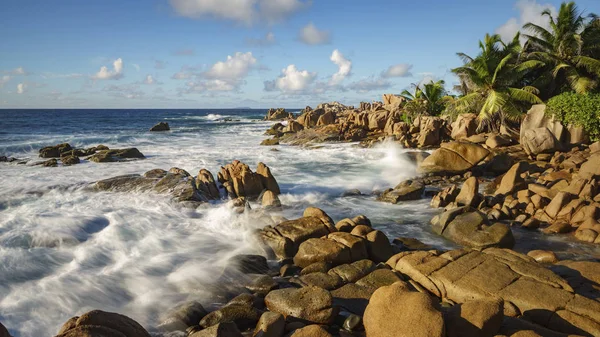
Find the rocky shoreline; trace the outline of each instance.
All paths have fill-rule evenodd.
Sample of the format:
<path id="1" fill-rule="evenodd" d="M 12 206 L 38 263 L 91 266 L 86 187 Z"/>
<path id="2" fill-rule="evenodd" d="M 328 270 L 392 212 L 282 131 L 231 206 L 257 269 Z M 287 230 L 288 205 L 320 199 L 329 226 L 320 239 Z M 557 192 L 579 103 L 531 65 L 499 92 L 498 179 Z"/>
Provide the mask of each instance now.
<path id="1" fill-rule="evenodd" d="M 195 176 L 179 168 L 155 169 L 140 175 L 117 176 L 90 184 L 90 191 L 162 193 L 188 208 L 219 200 L 228 200 L 232 209 L 250 215 L 265 226 L 254 235 L 265 254 L 236 256 L 220 278 L 222 306 L 210 308 L 196 301 L 184 302 L 164 314 L 151 332 L 127 316 L 95 310 L 69 319 L 55 336 L 181 336 L 204 337 L 268 336 L 273 337 L 348 336 L 600 336 L 600 261 L 559 260 L 552 251 L 533 250 L 525 254 L 511 250 L 516 242 L 511 229 L 517 227 L 550 235 L 569 235 L 594 247 L 600 243 L 599 207 L 600 142 L 591 143 L 582 130 L 563 125 L 545 116 L 542 106 L 534 106 L 521 125 L 520 133 L 504 129 L 497 133 L 477 133 L 474 115 L 462 115 L 453 123 L 439 117 L 419 117 L 409 124 L 397 114 L 402 98 L 385 94 L 383 102 L 364 103 L 357 109 L 333 103 L 306 110 L 297 118 L 281 109 L 268 110 L 266 120 L 282 120 L 266 132 L 273 137 L 269 144 L 307 145 L 325 141 L 352 141 L 368 147 L 387 139 L 414 149 L 410 156 L 418 166 L 420 175 L 379 193 L 377 200 L 391 203 L 430 198 L 432 208 L 444 208 L 431 221 L 431 231 L 456 243 L 464 248 L 445 251 L 436 250 L 410 237 L 391 240 L 364 215 L 334 221 L 324 210 L 310 206 L 298 220 L 279 217 L 281 190 L 269 167 L 260 162 L 254 172 L 248 165 L 236 160 L 222 167 L 216 176 L 204 168 Z M 68 143 L 40 149 L 40 157 L 67 162 L 80 157 L 99 162 L 142 159 L 144 155 L 136 149 L 113 150 L 103 146 L 87 149 L 73 149 Z M 0 337 L 10 336 L 0 323 Z M 252 209 L 250 201 L 260 204 Z"/>

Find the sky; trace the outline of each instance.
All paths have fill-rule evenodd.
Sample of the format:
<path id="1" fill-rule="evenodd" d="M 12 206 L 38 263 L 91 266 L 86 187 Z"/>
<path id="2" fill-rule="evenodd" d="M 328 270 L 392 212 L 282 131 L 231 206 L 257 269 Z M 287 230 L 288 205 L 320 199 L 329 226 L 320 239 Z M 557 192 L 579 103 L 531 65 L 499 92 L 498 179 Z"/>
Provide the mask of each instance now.
<path id="1" fill-rule="evenodd" d="M 321 102 L 338 101 L 352 106 L 364 101 L 380 100 L 383 93 L 398 93 L 416 83 L 444 79 L 449 88 L 458 81 L 449 70 L 462 64 L 456 52 L 477 55 L 478 42 L 487 33 L 497 33 L 508 40 L 527 22 L 548 25 L 538 13 L 547 8 L 556 13 L 561 1 L 509 0 L 430 0 L 416 1 L 394 0 L 123 0 L 7 0 L 0 3 L 0 108 L 223 108 L 250 107 L 254 108 L 315 106 Z M 577 5 L 587 13 L 600 13 L 600 2 L 596 0 L 579 0 Z"/>

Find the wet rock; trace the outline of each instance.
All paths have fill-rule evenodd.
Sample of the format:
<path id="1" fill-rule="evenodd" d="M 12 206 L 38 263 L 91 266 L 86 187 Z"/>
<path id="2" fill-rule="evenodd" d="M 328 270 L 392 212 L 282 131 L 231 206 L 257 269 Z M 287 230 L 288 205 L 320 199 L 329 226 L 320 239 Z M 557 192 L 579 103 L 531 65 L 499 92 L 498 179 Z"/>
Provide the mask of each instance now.
<path id="1" fill-rule="evenodd" d="M 330 218 L 322 216 L 305 216 L 295 220 L 284 221 L 274 227 L 267 226 L 260 231 L 259 236 L 263 243 L 269 247 L 277 257 L 281 259 L 290 258 L 295 256 L 301 243 L 312 238 L 319 238 L 326 235 L 335 230 Z"/>
<path id="2" fill-rule="evenodd" d="M 189 301 L 191 302 L 186 302 L 179 305 L 170 310 L 161 317 L 160 329 L 167 331 L 185 331 L 189 327 L 197 325 L 203 317 L 207 315 L 207 313 L 203 306 L 198 301 Z"/>
<path id="3" fill-rule="evenodd" d="M 403 250 L 428 250 L 432 249 L 432 247 L 428 245 L 425 244 L 419 240 L 414 238 L 402 237 L 398 237 L 393 240 L 393 244 L 397 245 Z"/>
<path id="4" fill-rule="evenodd" d="M 170 130 L 169 124 L 166 122 L 160 122 L 154 126 L 149 130 L 153 132 L 168 131 Z"/>
<path id="5" fill-rule="evenodd" d="M 61 328 L 61 332 L 57 337 L 101 336 L 118 337 L 124 336 L 139 337 L 150 337 L 150 334 L 140 325 L 132 319 L 126 316 L 115 313 L 106 312 L 98 310 L 94 310 L 86 313 L 77 318 L 77 320 L 71 319 Z"/>
<path id="6" fill-rule="evenodd" d="M 285 319 L 283 315 L 276 313 L 267 311 L 262 314 L 254 331 L 253 336 L 258 337 L 282 337 L 284 333 L 285 325 Z"/>
<path id="7" fill-rule="evenodd" d="M 260 145 L 267 146 L 272 146 L 279 145 L 279 138 L 275 137 L 274 138 L 268 139 L 263 140 L 260 144 Z"/>
<path id="8" fill-rule="evenodd" d="M 95 154 L 88 158 L 88 160 L 99 163 L 111 162 L 115 162 L 139 159 L 145 159 L 145 156 L 136 148 L 130 148 L 126 149 L 118 149 L 104 150 L 96 152 Z"/>
<path id="9" fill-rule="evenodd" d="M 269 190 L 266 190 L 263 194 L 262 196 L 261 203 L 263 207 L 268 208 L 281 208 L 281 202 L 277 195 L 273 192 Z"/>
<path id="10" fill-rule="evenodd" d="M 230 303 L 219 309 L 208 314 L 201 319 L 199 325 L 205 328 L 205 329 L 221 323 L 230 322 L 234 322 L 238 329 L 243 330 L 255 327 L 259 319 L 259 314 L 257 310 L 250 305 L 246 304 Z"/>
<path id="11" fill-rule="evenodd" d="M 7 329 L 0 323 L 0 337 L 10 337 L 10 335 Z M 60 331 L 59 334 L 61 333 Z"/>
<path id="12" fill-rule="evenodd" d="M 236 268 L 239 272 L 247 274 L 267 274 L 269 271 L 269 267 L 267 263 L 267 259 L 263 256 L 259 255 L 236 255 L 230 259 L 230 264 Z"/>
<path id="13" fill-rule="evenodd" d="M 354 314 L 350 314 L 344 321 L 343 326 L 342 326 L 344 330 L 351 331 L 358 330 L 362 324 L 362 318 L 359 316 Z"/>
<path id="14" fill-rule="evenodd" d="M 489 155 L 489 151 L 478 145 L 470 143 L 452 142 L 441 144 L 441 147 L 435 151 L 420 164 L 419 169 L 422 173 L 453 174 L 462 173 L 472 168 L 487 157 Z"/>
<path id="15" fill-rule="evenodd" d="M 199 331 L 193 333 L 188 336 L 190 337 L 241 337 L 243 336 L 235 324 L 231 322 L 223 322 Z"/>
<path id="16" fill-rule="evenodd" d="M 392 190 L 385 191 L 382 195 L 378 197 L 378 200 L 391 203 L 396 204 L 401 201 L 416 200 L 420 199 L 425 189 L 425 187 L 423 183 L 419 181 L 413 181 L 409 180 L 401 183 Z"/>
<path id="17" fill-rule="evenodd" d="M 300 244 L 298 251 L 294 257 L 294 264 L 301 267 L 305 267 L 316 262 L 327 262 L 336 265 L 352 262 L 351 257 L 350 249 L 344 245 L 335 241 L 322 238 L 312 238 L 314 239 L 309 239 Z"/>
<path id="18" fill-rule="evenodd" d="M 53 158 L 48 160 L 34 164 L 36 165 L 40 165 L 46 167 L 57 167 L 58 165 L 58 160 Z"/>
<path id="19" fill-rule="evenodd" d="M 45 147 L 39 150 L 39 156 L 42 158 L 58 158 L 62 155 L 61 154 L 72 150 L 72 148 L 70 144 L 66 143 L 61 143 L 63 144 L 58 144 L 58 145 Z"/>
<path id="20" fill-rule="evenodd" d="M 282 289 L 271 291 L 265 298 L 265 304 L 270 311 L 282 314 L 288 320 L 292 319 L 318 324 L 330 324 L 337 314 L 339 310 L 333 307 L 331 294 L 327 291 L 321 288 L 315 287 L 304 287 L 299 289 L 291 288 Z"/>
<path id="21" fill-rule="evenodd" d="M 69 166 L 73 165 L 78 164 L 80 163 L 80 159 L 76 156 L 70 155 L 72 156 L 65 156 L 61 157 L 61 161 L 65 166 Z"/>
<path id="22" fill-rule="evenodd" d="M 401 337 L 405 336 L 416 337 L 445 337 L 444 321 L 438 304 L 429 296 L 422 293 L 409 291 L 407 285 L 402 282 L 397 282 L 389 286 L 383 287 L 377 290 L 370 299 L 363 318 L 366 334 L 371 337 L 381 337 L 394 336 Z M 400 304 L 405 308 L 410 308 L 410 310 L 397 310 Z"/>
<path id="23" fill-rule="evenodd" d="M 195 180 L 196 187 L 199 192 L 205 196 L 210 200 L 220 200 L 220 193 L 216 185 L 215 179 L 211 172 L 205 169 L 201 169 L 198 174 Z"/>

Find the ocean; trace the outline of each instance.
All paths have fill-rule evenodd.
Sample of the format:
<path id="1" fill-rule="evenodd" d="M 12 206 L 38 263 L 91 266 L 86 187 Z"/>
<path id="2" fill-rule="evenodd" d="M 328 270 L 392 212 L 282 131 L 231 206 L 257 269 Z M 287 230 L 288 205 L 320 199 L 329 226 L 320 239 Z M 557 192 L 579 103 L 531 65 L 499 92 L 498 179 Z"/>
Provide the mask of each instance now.
<path id="1" fill-rule="evenodd" d="M 63 323 L 71 317 L 93 309 L 117 312 L 130 316 L 150 330 L 156 327 L 160 314 L 181 301 L 193 299 L 214 306 L 215 283 L 233 255 L 261 253 L 253 232 L 265 225 L 250 215 L 236 213 L 224 201 L 211 203 L 195 209 L 185 208 L 170 201 L 168 197 L 150 193 L 130 193 L 94 192 L 85 188 L 91 183 L 114 176 L 145 172 L 152 169 L 178 167 L 196 175 L 200 169 L 206 168 L 216 175 L 220 167 L 236 159 L 248 163 L 253 170 L 260 161 L 270 167 L 282 190 L 283 216 L 290 219 L 300 217 L 307 206 L 323 208 L 336 221 L 362 214 L 371 219 L 374 227 L 385 232 L 391 240 L 400 236 L 416 238 L 438 249 L 454 248 L 454 244 L 432 233 L 428 222 L 439 210 L 431 209 L 427 199 L 394 205 L 377 202 L 372 192 L 395 186 L 401 181 L 416 175 L 416 167 L 404 154 L 405 150 L 392 142 L 385 142 L 372 148 L 363 148 L 353 143 L 333 143 L 310 147 L 279 146 L 267 147 L 258 144 L 268 137 L 263 135 L 273 122 L 261 121 L 267 110 L 254 109 L 217 110 L 0 110 L 0 155 L 39 162 L 38 151 L 41 147 L 67 142 L 79 149 L 103 144 L 111 148 L 136 147 L 146 156 L 145 160 L 114 163 L 96 163 L 84 161 L 77 165 L 52 168 L 0 162 L 0 320 L 15 337 L 54 335 Z M 592 253 L 588 246 L 563 237 L 542 237 L 539 233 L 515 230 L 518 251 L 549 248 L 565 256 L 585 256 Z M 172 131 L 153 133 L 148 129 L 162 120 L 169 123 Z M 344 190 L 360 189 L 362 196 L 343 196 Z"/>

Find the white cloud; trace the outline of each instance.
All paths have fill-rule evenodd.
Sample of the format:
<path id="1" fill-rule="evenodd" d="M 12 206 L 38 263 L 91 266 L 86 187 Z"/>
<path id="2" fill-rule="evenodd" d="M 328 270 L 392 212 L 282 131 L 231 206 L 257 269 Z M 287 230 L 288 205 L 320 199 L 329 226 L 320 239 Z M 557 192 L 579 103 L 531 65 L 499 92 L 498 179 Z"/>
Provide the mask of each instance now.
<path id="1" fill-rule="evenodd" d="M 207 71 L 203 75 L 207 78 L 213 79 L 236 80 L 247 76 L 248 73 L 257 62 L 251 52 L 244 53 L 238 52 L 232 56 L 227 56 L 227 60 L 223 62 L 221 61 L 216 63 Z"/>
<path id="2" fill-rule="evenodd" d="M 170 0 L 169 2 L 177 14 L 185 17 L 194 18 L 200 18 L 209 17 L 228 20 L 247 24 L 251 24 L 255 22 L 265 21 L 269 23 L 273 23 L 281 21 L 290 16 L 310 3 L 310 1 L 292 0 Z"/>
<path id="3" fill-rule="evenodd" d="M 342 53 L 336 48 L 331 55 L 330 60 L 338 66 L 338 72 L 333 75 L 330 81 L 330 85 L 337 85 L 341 83 L 350 73 L 352 68 L 352 62 L 344 57 Z"/>
<path id="4" fill-rule="evenodd" d="M 186 88 L 180 91 L 180 93 L 198 93 L 214 91 L 233 91 L 237 90 L 245 83 L 245 79 L 258 62 L 251 52 L 242 53 L 237 51 L 233 56 L 229 55 L 225 61 L 220 61 L 215 63 L 205 72 L 198 74 L 194 73 L 190 70 L 183 69 L 178 73 L 174 74 L 172 78 L 177 79 L 185 79 L 194 78 L 197 79 L 186 83 Z"/>
<path id="5" fill-rule="evenodd" d="M 351 90 L 355 91 L 359 93 L 363 93 L 376 90 L 382 90 L 390 88 L 392 85 L 390 82 L 382 78 L 366 78 L 349 84 L 347 88 Z"/>
<path id="6" fill-rule="evenodd" d="M 144 79 L 142 83 L 144 84 L 153 85 L 151 84 L 156 84 L 156 80 L 150 75 L 147 75 L 145 79 Z"/>
<path id="7" fill-rule="evenodd" d="M 15 69 L 10 73 L 13 75 L 26 75 L 26 73 L 23 67 L 19 67 Z"/>
<path id="8" fill-rule="evenodd" d="M 411 70 L 413 66 L 409 64 L 397 64 L 391 66 L 380 75 L 385 78 L 398 77 L 408 77 L 412 76 L 411 72 L 409 71 Z"/>
<path id="9" fill-rule="evenodd" d="M 131 65 L 137 70 L 135 71 L 138 71 L 139 72 L 141 68 L 140 67 L 139 65 L 134 63 L 134 64 Z"/>
<path id="10" fill-rule="evenodd" d="M 119 79 L 123 77 L 123 62 L 121 58 L 117 58 L 113 63 L 113 68 L 114 69 L 110 70 L 106 66 L 102 66 L 99 71 L 91 78 L 95 79 L 103 80 L 112 79 Z"/>
<path id="11" fill-rule="evenodd" d="M 322 31 L 317 28 L 313 23 L 310 23 L 304 27 L 300 30 L 299 39 L 302 42 L 309 45 L 313 45 L 328 44 L 331 40 L 329 31 Z"/>
<path id="12" fill-rule="evenodd" d="M 253 46 L 262 47 L 271 46 L 277 43 L 276 42 L 276 41 L 274 33 L 270 32 L 268 32 L 264 37 L 260 38 L 249 38 L 246 40 L 246 44 Z"/>
<path id="13" fill-rule="evenodd" d="M 291 64 L 282 70 L 282 74 L 276 79 L 272 81 L 264 81 L 264 87 L 265 91 L 280 91 L 284 93 L 305 93 L 314 81 L 318 73 L 309 72 L 306 70 L 301 71 L 297 69 L 295 65 Z"/>
<path id="14" fill-rule="evenodd" d="M 5 76 L 0 77 L 0 88 L 2 88 L 5 84 L 11 80 L 11 76 L 7 75 L 3 75 Z"/>
<path id="15" fill-rule="evenodd" d="M 20 82 L 17 86 L 17 94 L 22 94 L 26 91 L 27 87 L 27 84 L 21 83 Z"/>
<path id="16" fill-rule="evenodd" d="M 515 7 L 519 13 L 517 17 L 510 18 L 507 22 L 498 28 L 497 28 L 495 32 L 500 35 L 503 41 L 509 41 L 513 39 L 516 33 L 520 31 L 529 34 L 532 32 L 524 31 L 522 29 L 523 25 L 530 22 L 536 24 L 545 28 L 549 28 L 549 21 L 547 17 L 541 15 L 542 11 L 549 9 L 554 17 L 557 13 L 557 8 L 548 3 L 544 4 L 537 3 L 535 0 L 518 0 Z M 521 41 L 525 41 L 523 37 Z"/>

